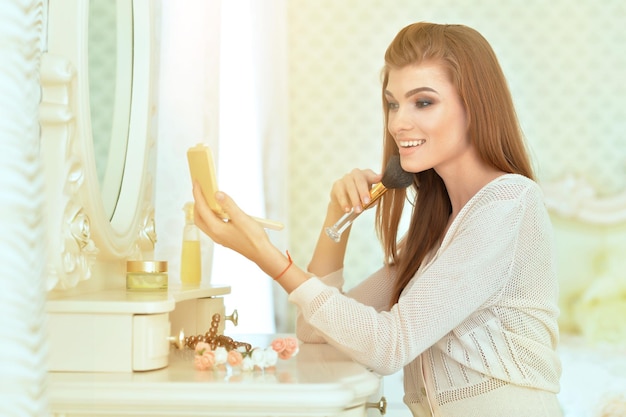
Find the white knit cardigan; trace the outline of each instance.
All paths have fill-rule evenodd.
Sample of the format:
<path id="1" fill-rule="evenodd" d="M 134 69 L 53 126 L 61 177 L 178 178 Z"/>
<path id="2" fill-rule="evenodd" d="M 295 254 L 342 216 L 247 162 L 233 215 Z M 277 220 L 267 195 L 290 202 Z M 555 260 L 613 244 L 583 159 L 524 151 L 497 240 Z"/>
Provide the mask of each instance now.
<path id="1" fill-rule="evenodd" d="M 389 309 L 395 275 L 394 267 L 384 267 L 345 294 L 342 293 L 343 277 L 341 270 L 322 278 L 311 278 L 291 293 L 288 299 L 298 306 L 297 335 L 303 342 L 332 344 L 354 359 L 382 375 L 395 373 L 404 367 L 405 402 L 417 416 L 417 410 L 427 409 L 437 415 L 447 405 L 472 400 L 508 385 L 533 388 L 537 392 L 553 394 L 559 391 L 560 362 L 555 352 L 558 341 L 558 286 L 553 249 L 552 229 L 539 185 L 520 175 L 506 174 L 487 184 L 466 204 L 451 225 L 440 246 L 422 265 L 404 290 L 398 303 Z"/>

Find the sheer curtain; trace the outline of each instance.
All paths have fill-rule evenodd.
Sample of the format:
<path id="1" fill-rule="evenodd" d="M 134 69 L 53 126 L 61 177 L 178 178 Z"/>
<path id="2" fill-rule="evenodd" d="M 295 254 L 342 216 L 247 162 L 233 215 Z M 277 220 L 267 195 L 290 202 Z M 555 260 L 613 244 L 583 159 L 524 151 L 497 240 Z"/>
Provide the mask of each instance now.
<path id="1" fill-rule="evenodd" d="M 183 221 L 181 206 L 192 198 L 185 153 L 187 148 L 199 142 L 206 142 L 212 147 L 217 167 L 219 188 L 230 194 L 244 210 L 257 217 L 267 217 L 286 223 L 286 99 L 285 7 L 284 0 L 255 1 L 251 0 L 190 0 L 183 2 L 162 2 L 162 44 L 157 179 L 156 218 L 159 237 L 155 254 L 170 261 L 170 279 L 178 279 Z M 239 255 L 203 238 L 203 281 L 211 280 L 213 285 L 231 285 L 231 294 L 225 298 L 227 315 L 237 308 L 239 315 L 239 324 L 236 328 L 227 322 L 226 334 L 265 333 L 283 330 L 284 310 L 276 313 L 275 304 L 284 309 L 284 295 L 256 266 Z M 287 230 L 269 233 L 278 247 L 286 247 Z"/>
<path id="2" fill-rule="evenodd" d="M 275 218 L 285 222 L 285 182 L 286 160 L 285 156 L 286 132 L 285 100 L 286 84 L 284 72 L 286 58 L 282 44 L 285 38 L 282 30 L 285 21 L 280 2 L 270 1 L 241 0 L 223 2 L 221 8 L 220 99 L 220 115 L 218 172 L 220 187 L 234 197 L 240 207 L 252 215 Z M 232 251 L 219 247 L 215 247 L 212 279 L 232 286 L 233 295 L 227 303 L 227 311 L 230 304 L 240 312 L 241 326 L 231 332 L 275 332 L 275 322 L 281 327 L 283 314 L 277 314 L 274 320 L 274 299 L 272 283 L 256 266 Z M 277 245 L 284 245 L 284 232 L 270 232 Z"/>
<path id="3" fill-rule="evenodd" d="M 39 104 L 42 97 L 39 76 L 44 28 L 45 4 L 36 0 L 13 0 L 1 2 L 0 10 L 0 51 L 4 64 L 0 68 L 0 164 L 0 254 L 2 269 L 0 277 L 0 315 L 2 322 L 0 329 L 0 417 L 31 417 L 47 415 L 46 372 L 48 356 L 45 303 L 46 298 L 45 279 L 48 271 L 46 267 L 46 224 L 45 189 L 40 146 Z"/>

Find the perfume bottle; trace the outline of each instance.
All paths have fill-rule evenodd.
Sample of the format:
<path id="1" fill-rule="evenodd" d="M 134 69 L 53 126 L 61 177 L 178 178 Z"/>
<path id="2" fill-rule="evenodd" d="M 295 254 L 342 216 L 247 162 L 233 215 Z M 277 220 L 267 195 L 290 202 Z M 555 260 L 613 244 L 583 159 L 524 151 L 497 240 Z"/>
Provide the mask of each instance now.
<path id="1" fill-rule="evenodd" d="M 201 279 L 201 255 L 200 232 L 194 222 L 194 205 L 191 201 L 184 205 L 183 209 L 185 214 L 185 223 L 183 232 L 183 236 L 181 256 L 181 260 L 180 279 L 183 287 L 196 287 L 200 285 Z"/>

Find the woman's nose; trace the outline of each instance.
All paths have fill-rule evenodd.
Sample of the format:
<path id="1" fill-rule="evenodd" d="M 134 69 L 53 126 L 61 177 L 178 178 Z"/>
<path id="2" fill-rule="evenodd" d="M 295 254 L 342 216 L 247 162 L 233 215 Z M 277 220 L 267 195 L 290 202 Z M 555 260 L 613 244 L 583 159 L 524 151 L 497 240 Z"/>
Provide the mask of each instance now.
<path id="1" fill-rule="evenodd" d="M 388 123 L 388 129 L 391 134 L 395 135 L 403 131 L 410 129 L 411 127 L 410 119 L 406 113 L 401 107 L 394 112 L 389 112 Z"/>

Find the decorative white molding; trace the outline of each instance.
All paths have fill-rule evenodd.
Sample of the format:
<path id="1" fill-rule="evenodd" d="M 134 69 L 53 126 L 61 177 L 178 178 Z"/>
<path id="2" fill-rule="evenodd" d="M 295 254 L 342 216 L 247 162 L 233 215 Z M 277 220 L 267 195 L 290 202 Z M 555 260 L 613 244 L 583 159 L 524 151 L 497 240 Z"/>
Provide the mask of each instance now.
<path id="1" fill-rule="evenodd" d="M 155 211 L 153 205 L 147 206 L 143 216 L 142 217 L 142 225 L 140 229 L 138 243 L 139 249 L 142 251 L 153 251 L 155 247 L 157 241 L 157 237 L 155 221 Z"/>
<path id="2" fill-rule="evenodd" d="M 544 191 L 546 204 L 549 210 L 556 214 L 564 217 L 582 221 L 592 224 L 601 225 L 611 225 L 626 222 L 626 191 L 607 197 L 599 196 L 597 191 L 584 179 L 573 175 L 567 175 L 559 180 L 541 185 Z"/>
<path id="3" fill-rule="evenodd" d="M 48 206 L 48 238 L 50 250 L 48 261 L 49 274 L 47 288 L 74 288 L 80 281 L 91 278 L 91 268 L 95 262 L 98 249 L 91 238 L 90 220 L 85 212 L 80 199 L 80 190 L 85 182 L 84 158 L 79 154 L 79 148 L 76 144 L 76 114 L 72 91 L 75 84 L 76 71 L 69 59 L 52 54 L 43 54 L 41 66 L 42 99 L 40 107 L 41 139 L 41 153 L 43 158 Z"/>

